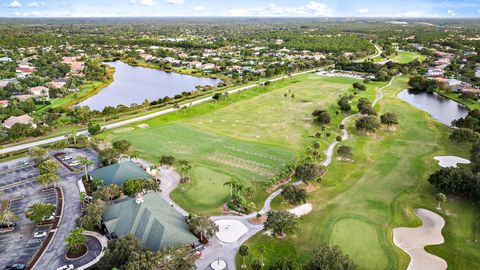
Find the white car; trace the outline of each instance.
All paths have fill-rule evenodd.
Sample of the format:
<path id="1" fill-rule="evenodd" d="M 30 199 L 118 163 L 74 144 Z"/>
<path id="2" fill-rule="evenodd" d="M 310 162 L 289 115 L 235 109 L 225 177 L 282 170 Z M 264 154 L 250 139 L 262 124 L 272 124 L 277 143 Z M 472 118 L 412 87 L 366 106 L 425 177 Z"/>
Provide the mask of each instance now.
<path id="1" fill-rule="evenodd" d="M 68 155 L 63 158 L 64 161 L 72 159 L 72 157 Z"/>
<path id="2" fill-rule="evenodd" d="M 61 267 L 58 267 L 57 270 L 74 270 L 74 266 L 71 264 L 69 265 L 65 265 Z"/>
<path id="3" fill-rule="evenodd" d="M 42 238 L 47 236 L 47 232 L 45 231 L 41 232 L 35 232 L 33 236 L 35 238 Z"/>
<path id="4" fill-rule="evenodd" d="M 75 161 L 69 164 L 71 166 L 76 166 L 80 164 L 78 161 Z"/>

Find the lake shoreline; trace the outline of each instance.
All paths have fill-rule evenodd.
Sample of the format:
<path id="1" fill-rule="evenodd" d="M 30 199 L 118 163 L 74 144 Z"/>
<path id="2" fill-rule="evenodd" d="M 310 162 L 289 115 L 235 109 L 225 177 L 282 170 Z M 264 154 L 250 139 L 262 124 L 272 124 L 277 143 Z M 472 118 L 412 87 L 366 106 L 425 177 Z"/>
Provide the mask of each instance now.
<path id="1" fill-rule="evenodd" d="M 167 72 L 163 70 L 142 66 L 144 65 L 132 65 L 121 60 L 116 60 L 113 62 L 104 62 L 104 64 L 115 70 L 112 83 L 99 87 L 85 95 L 80 102 L 76 102 L 75 106 L 88 106 L 92 110 L 102 110 L 107 106 L 115 107 L 122 105 L 129 107 L 133 104 L 142 104 L 147 100 L 150 102 L 162 99 L 168 97 L 173 99 L 183 95 L 187 96 L 198 90 L 197 86 L 209 86 L 216 89 L 223 80 L 197 76 L 187 75 L 175 72 Z"/>
<path id="2" fill-rule="evenodd" d="M 201 78 L 219 79 L 227 83 L 228 84 L 230 84 L 231 78 L 228 77 L 221 74 L 219 75 L 215 75 L 208 73 L 194 73 L 188 72 L 184 69 L 176 69 L 178 68 L 167 69 L 163 68 L 158 65 L 151 63 L 142 61 L 140 62 L 138 61 L 134 62 L 130 60 L 132 59 L 122 59 L 118 60 L 121 61 L 129 65 L 136 67 L 141 67 L 159 70 L 169 73 L 177 73 L 183 75 L 193 76 Z"/>

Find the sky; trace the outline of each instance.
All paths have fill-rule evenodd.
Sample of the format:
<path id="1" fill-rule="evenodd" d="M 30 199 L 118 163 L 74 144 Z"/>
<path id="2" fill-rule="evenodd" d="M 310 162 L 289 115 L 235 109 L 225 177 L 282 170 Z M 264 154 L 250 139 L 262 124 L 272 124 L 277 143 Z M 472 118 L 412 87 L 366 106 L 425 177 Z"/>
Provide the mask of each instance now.
<path id="1" fill-rule="evenodd" d="M 226 0 L 39 0 L 0 0 L 0 17 L 127 17 L 156 16 L 160 17 L 177 16 L 212 16 L 235 17 L 475 17 L 480 18 L 480 0 L 350 0 L 238 0 L 234 1 Z"/>

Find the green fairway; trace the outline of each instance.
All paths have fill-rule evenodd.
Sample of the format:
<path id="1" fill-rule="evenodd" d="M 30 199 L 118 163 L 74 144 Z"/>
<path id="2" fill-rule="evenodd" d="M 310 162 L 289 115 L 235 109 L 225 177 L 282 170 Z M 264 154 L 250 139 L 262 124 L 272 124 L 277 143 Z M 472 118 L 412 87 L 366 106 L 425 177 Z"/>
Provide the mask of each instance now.
<path id="1" fill-rule="evenodd" d="M 138 123 L 109 131 L 97 137 L 113 141 L 124 139 L 132 142 L 132 149 L 138 156 L 157 163 L 162 155 L 172 155 L 178 159 L 186 159 L 191 161 L 195 170 L 192 176 L 192 183 L 184 186 L 184 193 L 179 188 L 172 193 L 172 198 L 189 211 L 210 214 L 219 214 L 221 206 L 227 201 L 228 191 L 222 184 L 232 177 L 236 177 L 248 184 L 253 184 L 258 190 L 252 199 L 260 209 L 267 194 L 263 183 L 271 176 L 275 175 L 287 164 L 293 162 L 299 154 L 298 150 L 313 142 L 313 135 L 320 130 L 319 126 L 312 123 L 311 112 L 316 108 L 329 110 L 332 116 L 332 122 L 326 130 L 331 136 L 323 136 L 318 140 L 324 149 L 330 143 L 334 140 L 339 131 L 338 126 L 344 115 L 335 116 L 336 106 L 329 106 L 336 103 L 339 96 L 346 94 L 353 94 L 352 83 L 360 80 L 344 78 L 327 78 L 312 74 L 277 82 L 268 87 L 259 87 L 241 93 L 233 94 L 228 98 L 217 103 L 209 102 L 188 109 L 183 112 L 173 113 L 145 121 L 148 127 L 141 129 L 137 128 Z M 359 92 L 357 97 L 367 97 L 373 101 L 376 94 L 376 89 L 385 83 L 369 83 L 366 91 Z M 257 111 L 261 109 L 261 118 Z"/>
<path id="2" fill-rule="evenodd" d="M 252 183 L 261 191 L 263 181 L 275 174 L 286 164 L 294 160 L 295 153 L 287 149 L 261 144 L 242 141 L 223 136 L 219 136 L 182 124 L 170 124 L 159 126 L 154 126 L 125 133 L 118 134 L 114 140 L 125 139 L 132 143 L 133 149 L 142 157 L 157 163 L 162 155 L 172 155 L 178 159 L 188 159 L 194 164 L 193 184 L 187 185 L 184 192 L 176 191 L 172 196 L 189 210 L 210 213 L 218 211 L 227 198 L 228 190 L 223 187 L 223 183 L 232 177 L 236 177 L 248 184 Z M 260 203 L 264 197 L 264 192 L 258 192 L 254 201 Z M 208 194 L 208 199 L 205 199 L 205 194 Z"/>
<path id="3" fill-rule="evenodd" d="M 363 269 L 386 269 L 388 262 L 387 257 L 379 243 L 379 240 L 375 226 L 373 226 L 361 220 L 352 218 L 346 218 L 337 221 L 333 227 L 329 243 L 332 245 L 337 245 L 342 247 L 344 253 L 353 258 L 357 258 L 356 263 Z M 365 257 L 363 251 L 368 250 L 369 255 Z"/>
<path id="4" fill-rule="evenodd" d="M 384 58 L 380 57 L 374 58 L 374 62 L 391 61 L 401 64 L 404 64 L 409 63 L 417 59 L 421 62 L 423 62 L 426 58 L 427 57 L 417 52 L 413 52 L 397 50 L 395 54 L 388 56 L 388 60 Z"/>
<path id="5" fill-rule="evenodd" d="M 318 126 L 313 124 L 311 114 L 316 109 L 325 109 L 329 111 L 332 117 L 331 129 L 326 132 L 332 132 L 332 137 L 338 133 L 338 124 L 344 116 L 334 114 L 337 109 L 336 101 L 340 95 L 353 93 L 351 84 L 360 80 L 347 78 L 327 78 L 312 74 L 297 78 L 291 83 L 277 90 L 252 98 L 247 101 L 236 103 L 210 114 L 192 118 L 189 122 L 191 125 L 217 133 L 245 140 L 277 145 L 298 150 L 304 148 L 306 138 L 318 131 Z M 367 97 L 373 101 L 376 89 L 384 83 L 371 83 L 367 85 L 367 91 L 358 94 Z"/>
<path id="6" fill-rule="evenodd" d="M 432 120 L 429 115 L 396 98 L 396 94 L 407 87 L 407 78 L 396 79 L 392 86 L 384 90 L 386 96 L 377 106 L 381 112 L 396 112 L 400 123 L 396 131 L 381 130 L 374 135 L 368 136 L 359 135 L 352 126 L 353 120 L 349 125 L 350 138 L 344 143 L 352 146 L 354 151 L 353 163 L 334 160 L 330 166 L 319 188 L 310 194 L 309 202 L 313 204 L 313 212 L 300 218 L 301 232 L 282 240 L 275 239 L 262 235 L 257 235 L 246 243 L 252 248 L 252 256 L 258 256 L 258 249 L 261 244 L 274 248 L 267 259 L 267 263 L 290 253 L 288 247 L 295 246 L 297 258 L 303 261 L 307 260 L 313 250 L 322 242 L 330 242 L 338 245 L 363 269 L 406 269 L 410 258 L 392 243 L 392 228 L 400 226 L 417 226 L 421 223 L 413 214 L 413 208 L 420 207 L 435 211 L 435 191 L 426 181 L 430 173 L 439 168 L 433 157 L 437 155 L 456 155 L 468 158 L 469 146 L 453 144 L 448 138 L 450 129 Z M 480 245 L 474 242 L 478 229 L 478 220 L 475 209 L 470 205 L 457 199 L 450 199 L 444 208 L 450 214 L 440 213 L 446 220 L 446 226 L 443 231 L 446 241 L 443 245 L 428 248 L 446 259 L 452 269 L 479 269 L 480 253 Z M 369 259 L 374 254 L 380 254 L 387 262 L 381 259 Z M 343 222 L 347 216 L 349 223 L 358 223 L 348 228 Z M 344 239 L 347 229 L 352 241 Z M 378 243 L 371 242 L 376 238 Z M 361 234 L 370 234 L 365 237 Z"/>

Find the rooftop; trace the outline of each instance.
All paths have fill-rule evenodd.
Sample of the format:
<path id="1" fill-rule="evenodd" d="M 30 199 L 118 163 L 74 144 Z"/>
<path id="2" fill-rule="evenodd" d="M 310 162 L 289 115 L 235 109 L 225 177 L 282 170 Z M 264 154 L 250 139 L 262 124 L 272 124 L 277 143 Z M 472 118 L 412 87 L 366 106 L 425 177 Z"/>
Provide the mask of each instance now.
<path id="1" fill-rule="evenodd" d="M 149 179 L 152 177 L 135 163 L 131 161 L 125 161 L 118 163 L 114 164 L 97 169 L 90 172 L 90 176 L 94 178 L 102 180 L 102 185 L 107 185 L 111 184 L 122 185 L 126 180 L 133 179 Z"/>
<path id="2" fill-rule="evenodd" d="M 137 203 L 135 198 L 128 198 L 115 201 L 113 205 L 107 206 L 103 214 L 104 222 L 107 228 L 110 233 L 115 232 L 119 237 L 132 234 L 139 239 L 141 243 L 151 250 L 158 250 L 162 248 L 170 246 L 192 244 L 198 240 L 190 231 L 184 217 L 170 206 L 158 193 L 152 192 L 143 196 L 143 203 Z"/>

